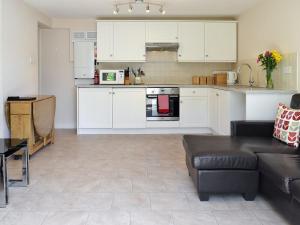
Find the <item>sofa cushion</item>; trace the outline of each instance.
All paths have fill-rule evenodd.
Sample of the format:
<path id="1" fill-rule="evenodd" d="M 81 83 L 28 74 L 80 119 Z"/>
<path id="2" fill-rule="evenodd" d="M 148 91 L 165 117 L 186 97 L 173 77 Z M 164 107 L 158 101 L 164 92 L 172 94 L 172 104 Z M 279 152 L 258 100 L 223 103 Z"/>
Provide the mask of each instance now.
<path id="1" fill-rule="evenodd" d="M 273 136 L 289 145 L 296 147 L 300 146 L 299 145 L 299 139 L 300 117 L 300 110 L 291 109 L 286 106 L 282 104 L 279 104 L 276 118 L 274 126 L 274 131 Z"/>
<path id="2" fill-rule="evenodd" d="M 262 174 L 270 179 L 273 183 L 275 185 L 285 193 L 290 194 L 291 192 L 291 182 L 295 180 L 300 179 L 300 155 L 284 154 L 278 154 L 258 153 L 258 164 L 259 170 Z"/>
<path id="3" fill-rule="evenodd" d="M 300 202 L 300 180 L 296 180 L 292 182 L 291 185 L 291 191 L 293 198 Z"/>
<path id="4" fill-rule="evenodd" d="M 185 148 L 187 157 L 191 164 L 195 169 L 204 170 L 216 170 L 220 169 L 237 170 L 255 170 L 257 167 L 257 158 L 255 154 L 249 151 L 240 151 L 240 143 L 236 141 L 232 137 L 216 136 L 202 136 L 186 135 L 183 139 L 183 144 Z"/>

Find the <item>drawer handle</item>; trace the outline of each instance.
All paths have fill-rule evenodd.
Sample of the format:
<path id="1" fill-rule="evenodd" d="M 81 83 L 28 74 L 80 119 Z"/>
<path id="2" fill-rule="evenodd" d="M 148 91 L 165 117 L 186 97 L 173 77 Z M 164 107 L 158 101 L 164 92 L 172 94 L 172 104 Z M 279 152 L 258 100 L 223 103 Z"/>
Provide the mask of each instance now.
<path id="1" fill-rule="evenodd" d="M 197 92 L 195 91 L 191 92 L 194 94 Z"/>

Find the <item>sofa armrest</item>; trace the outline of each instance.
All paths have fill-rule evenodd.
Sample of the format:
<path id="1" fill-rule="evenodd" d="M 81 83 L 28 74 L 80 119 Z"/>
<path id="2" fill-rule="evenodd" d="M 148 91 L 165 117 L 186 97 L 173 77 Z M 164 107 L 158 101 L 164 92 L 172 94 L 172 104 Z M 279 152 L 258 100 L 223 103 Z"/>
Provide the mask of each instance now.
<path id="1" fill-rule="evenodd" d="M 274 121 L 232 121 L 231 124 L 231 136 L 238 136 L 257 137 L 272 137 L 274 128 Z"/>

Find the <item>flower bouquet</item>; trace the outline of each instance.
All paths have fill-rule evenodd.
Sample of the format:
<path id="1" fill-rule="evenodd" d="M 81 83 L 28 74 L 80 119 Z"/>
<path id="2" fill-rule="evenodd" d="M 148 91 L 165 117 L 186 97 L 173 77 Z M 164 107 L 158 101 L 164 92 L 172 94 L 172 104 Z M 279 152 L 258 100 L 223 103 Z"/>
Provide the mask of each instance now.
<path id="1" fill-rule="evenodd" d="M 266 69 L 266 76 L 267 84 L 267 88 L 271 88 L 270 89 L 274 88 L 273 80 L 272 79 L 272 72 L 277 68 L 278 64 L 282 61 L 283 57 L 282 56 L 278 51 L 274 50 L 272 51 L 266 51 L 266 52 L 259 55 L 257 61 L 258 64 L 259 62 L 265 71 Z"/>

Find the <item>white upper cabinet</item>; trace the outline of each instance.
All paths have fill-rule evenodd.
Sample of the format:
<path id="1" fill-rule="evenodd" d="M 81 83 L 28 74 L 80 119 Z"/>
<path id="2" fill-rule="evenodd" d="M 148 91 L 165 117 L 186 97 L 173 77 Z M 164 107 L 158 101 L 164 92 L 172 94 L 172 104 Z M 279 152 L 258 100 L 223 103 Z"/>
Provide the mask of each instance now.
<path id="1" fill-rule="evenodd" d="M 205 58 L 206 62 L 236 62 L 237 58 L 237 26 L 236 22 L 206 22 L 205 25 Z"/>
<path id="2" fill-rule="evenodd" d="M 97 35 L 97 58 L 99 62 L 133 62 L 138 62 L 145 61 L 145 22 L 98 22 L 97 25 L 98 34 Z"/>
<path id="3" fill-rule="evenodd" d="M 204 27 L 205 26 L 203 22 L 179 22 L 178 25 L 179 51 L 178 49 L 178 61 L 181 62 L 203 62 L 205 59 L 204 36 L 205 38 Z"/>
<path id="4" fill-rule="evenodd" d="M 114 59 L 118 61 L 145 61 L 145 22 L 114 22 Z"/>
<path id="5" fill-rule="evenodd" d="M 178 58 L 179 62 L 237 62 L 237 23 L 229 21 L 143 21 L 125 21 L 99 21 L 97 24 L 98 35 L 97 33 L 97 58 L 99 62 L 142 62 L 146 61 L 145 52 L 145 43 L 179 43 Z"/>
<path id="6" fill-rule="evenodd" d="M 100 61 L 111 61 L 113 60 L 114 46 L 114 27 L 113 22 L 98 22 L 97 25 L 97 60 Z"/>
<path id="7" fill-rule="evenodd" d="M 178 42 L 178 24 L 179 23 L 175 22 L 153 21 L 155 22 L 146 22 L 146 42 L 166 43 L 170 42 L 173 43 Z"/>

